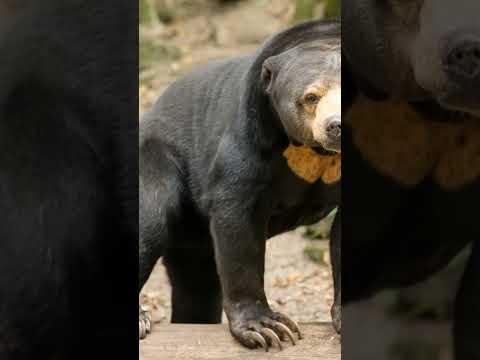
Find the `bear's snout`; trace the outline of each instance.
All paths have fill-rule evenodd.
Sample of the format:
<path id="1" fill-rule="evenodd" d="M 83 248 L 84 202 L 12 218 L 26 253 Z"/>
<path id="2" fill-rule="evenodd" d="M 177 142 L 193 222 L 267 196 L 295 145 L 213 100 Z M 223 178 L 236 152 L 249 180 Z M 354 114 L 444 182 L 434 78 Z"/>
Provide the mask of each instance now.
<path id="1" fill-rule="evenodd" d="M 327 92 L 320 100 L 316 107 L 312 130 L 313 130 L 313 137 L 317 144 L 327 150 L 338 152 L 340 152 L 341 144 L 341 89 L 339 85 L 329 88 Z"/>
<path id="2" fill-rule="evenodd" d="M 330 115 L 325 118 L 317 117 L 314 124 L 313 131 L 314 138 L 317 143 L 322 147 L 327 150 L 331 151 L 340 152 L 341 146 L 341 114 L 333 114 L 335 115 Z"/>
<path id="3" fill-rule="evenodd" d="M 480 80 L 480 37 L 471 35 L 470 36 L 464 35 L 452 38 L 447 44 L 443 57 L 443 66 L 448 76 L 453 80 L 460 85 L 469 87 Z"/>
<path id="4" fill-rule="evenodd" d="M 333 140 L 337 140 L 341 138 L 341 116 L 339 115 L 334 115 L 326 119 L 326 129 L 325 129 L 327 136 Z"/>

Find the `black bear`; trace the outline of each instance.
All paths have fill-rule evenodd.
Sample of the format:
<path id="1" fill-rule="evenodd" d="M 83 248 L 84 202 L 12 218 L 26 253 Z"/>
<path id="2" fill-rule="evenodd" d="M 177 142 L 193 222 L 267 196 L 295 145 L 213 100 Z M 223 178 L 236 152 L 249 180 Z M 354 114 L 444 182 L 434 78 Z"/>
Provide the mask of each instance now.
<path id="1" fill-rule="evenodd" d="M 454 316 L 454 340 L 457 360 L 480 359 L 477 343 L 480 330 L 480 228 L 478 224 L 478 205 L 480 198 L 480 27 L 477 17 L 480 5 L 477 1 L 462 0 L 455 3 L 443 0 L 399 1 L 348 0 L 343 2 L 342 18 L 345 29 L 342 45 L 343 65 L 343 112 L 345 124 L 342 154 L 349 160 L 343 170 L 343 210 L 342 265 L 343 277 L 342 300 L 344 304 L 367 297 L 384 288 L 403 286 L 419 282 L 443 267 L 468 244 L 473 244 L 473 250 L 457 295 Z"/>
<path id="2" fill-rule="evenodd" d="M 131 274 L 137 269 L 138 199 L 138 118 L 137 4 L 126 0 L 116 1 L 114 7 L 110 1 L 64 0 L 43 2 L 24 1 L 9 9 L 9 22 L 3 22 L 0 37 L 0 222 L 0 358 L 6 360 L 29 359 L 83 359 L 132 357 L 139 356 L 136 341 L 138 303 L 136 297 L 137 278 Z"/>
<path id="3" fill-rule="evenodd" d="M 172 286 L 173 322 L 220 323 L 223 304 L 233 336 L 248 348 L 282 346 L 280 339 L 288 338 L 295 344 L 294 331 L 301 338 L 299 327 L 286 316 L 270 309 L 264 291 L 264 259 L 266 238 L 304 224 L 311 224 L 322 218 L 338 205 L 340 193 L 341 101 L 340 81 L 341 57 L 340 43 L 341 27 L 337 22 L 314 21 L 295 26 L 272 37 L 252 55 L 216 62 L 194 72 L 170 86 L 140 122 L 140 237 L 139 252 L 141 289 L 159 257 L 163 257 Z M 140 335 L 145 336 L 150 326 L 148 315 L 140 309 Z M 339 237 L 339 214 L 335 222 L 333 239 Z"/>

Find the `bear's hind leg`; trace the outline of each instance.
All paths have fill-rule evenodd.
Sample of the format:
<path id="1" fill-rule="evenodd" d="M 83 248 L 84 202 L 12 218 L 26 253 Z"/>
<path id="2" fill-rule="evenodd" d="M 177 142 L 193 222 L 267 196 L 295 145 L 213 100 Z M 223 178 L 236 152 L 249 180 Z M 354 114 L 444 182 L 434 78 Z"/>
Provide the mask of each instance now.
<path id="1" fill-rule="evenodd" d="M 172 287 L 172 323 L 220 323 L 222 314 L 222 299 L 220 283 L 216 268 L 213 249 L 180 249 L 169 249 L 164 256 L 164 262 L 166 266 Z"/>

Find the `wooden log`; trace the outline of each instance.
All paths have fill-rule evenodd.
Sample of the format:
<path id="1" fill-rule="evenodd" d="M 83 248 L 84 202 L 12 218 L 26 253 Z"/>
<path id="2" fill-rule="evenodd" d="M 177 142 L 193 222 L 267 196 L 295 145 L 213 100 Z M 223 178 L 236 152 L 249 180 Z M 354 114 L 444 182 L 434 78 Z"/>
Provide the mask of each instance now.
<path id="1" fill-rule="evenodd" d="M 268 353 L 261 349 L 249 350 L 238 344 L 231 336 L 226 324 L 217 325 L 175 324 L 156 325 L 147 339 L 140 341 L 139 350 L 139 360 L 201 360 L 206 359 L 229 360 L 252 360 L 271 359 L 294 360 L 310 360 L 314 359 L 329 360 L 341 360 L 340 343 L 340 337 L 336 335 L 330 323 L 315 323 L 313 324 L 300 324 L 305 339 L 298 341 L 296 346 L 283 341 L 283 352 L 273 347 Z"/>

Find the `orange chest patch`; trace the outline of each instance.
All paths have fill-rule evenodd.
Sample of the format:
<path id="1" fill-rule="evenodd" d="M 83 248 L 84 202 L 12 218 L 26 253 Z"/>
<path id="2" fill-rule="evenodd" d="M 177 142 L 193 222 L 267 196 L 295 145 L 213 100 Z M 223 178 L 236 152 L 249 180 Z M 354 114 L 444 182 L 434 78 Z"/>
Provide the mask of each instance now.
<path id="1" fill-rule="evenodd" d="M 291 145 L 284 151 L 283 155 L 286 159 L 289 167 L 297 176 L 307 182 L 312 184 L 321 179 L 324 183 L 329 184 L 339 181 L 341 177 L 341 154 L 331 155 L 320 155 L 310 148 L 305 146 L 297 146 Z"/>
<path id="2" fill-rule="evenodd" d="M 354 143 L 364 157 L 377 171 L 391 178 L 396 182 L 407 187 L 413 187 L 429 176 L 444 189 L 455 190 L 480 178 L 480 119 L 469 119 L 460 123 L 445 123 L 430 121 L 421 116 L 411 108 L 408 104 L 394 101 L 374 102 L 361 97 L 351 108 L 346 116 L 346 122 L 351 129 Z"/>

